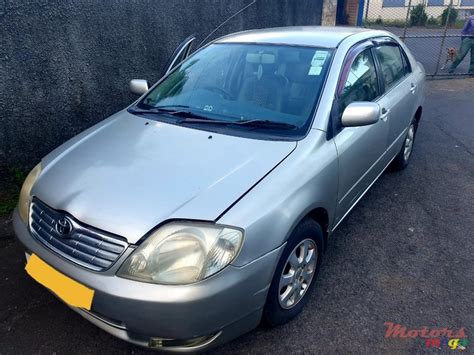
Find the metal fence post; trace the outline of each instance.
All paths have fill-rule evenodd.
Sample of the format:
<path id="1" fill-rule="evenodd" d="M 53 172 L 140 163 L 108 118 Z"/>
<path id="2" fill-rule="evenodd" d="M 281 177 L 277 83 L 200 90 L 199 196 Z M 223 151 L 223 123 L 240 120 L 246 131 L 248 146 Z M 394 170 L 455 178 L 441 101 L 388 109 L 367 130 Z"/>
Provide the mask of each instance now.
<path id="1" fill-rule="evenodd" d="M 445 40 L 450 17 L 450 15 L 453 3 L 453 0 L 450 0 L 450 2 L 448 8 L 447 15 L 445 21 L 446 21 L 442 38 L 440 49 L 438 56 L 437 63 L 435 71 L 436 72 L 432 75 L 434 76 L 438 74 L 440 62 L 442 54 L 444 47 Z"/>
<path id="2" fill-rule="evenodd" d="M 407 31 L 408 24 L 410 11 L 411 3 L 412 0 L 409 0 L 408 5 L 407 13 L 406 14 L 404 30 L 403 35 L 401 37 L 402 40 L 405 40 Z"/>
<path id="3" fill-rule="evenodd" d="M 367 24 L 368 13 L 370 4 L 370 0 L 366 0 L 365 18 L 364 21 L 363 26 L 365 27 Z"/>

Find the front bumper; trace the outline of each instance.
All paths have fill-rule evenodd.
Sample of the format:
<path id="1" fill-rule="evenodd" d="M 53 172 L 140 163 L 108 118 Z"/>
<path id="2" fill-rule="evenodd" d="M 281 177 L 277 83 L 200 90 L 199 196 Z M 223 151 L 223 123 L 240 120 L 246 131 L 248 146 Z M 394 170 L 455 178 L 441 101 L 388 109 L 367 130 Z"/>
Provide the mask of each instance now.
<path id="1" fill-rule="evenodd" d="M 284 247 L 282 246 L 241 267 L 229 266 L 210 278 L 194 284 L 186 285 L 157 285 L 120 278 L 115 275 L 117 270 L 124 260 L 134 251 L 130 247 L 111 268 L 103 272 L 95 272 L 76 265 L 51 251 L 30 235 L 28 228 L 19 217 L 16 210 L 13 217 L 14 230 L 18 238 L 28 251 L 34 253 L 47 263 L 62 273 L 96 291 L 90 311 L 72 308 L 77 312 L 96 325 L 108 332 L 124 340 L 143 346 L 155 346 L 167 350 L 184 351 L 204 350 L 232 339 L 252 329 L 258 325 L 276 264 Z M 202 343 L 189 346 L 156 346 L 160 342 L 149 340 L 153 338 L 179 340 L 193 339 L 204 336 Z"/>

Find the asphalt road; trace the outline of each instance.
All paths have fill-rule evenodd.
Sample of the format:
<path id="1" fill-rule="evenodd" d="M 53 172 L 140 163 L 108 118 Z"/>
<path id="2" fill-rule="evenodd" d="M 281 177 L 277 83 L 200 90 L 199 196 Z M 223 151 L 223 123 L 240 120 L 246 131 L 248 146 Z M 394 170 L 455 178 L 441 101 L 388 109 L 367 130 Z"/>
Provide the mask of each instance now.
<path id="1" fill-rule="evenodd" d="M 426 349 L 422 339 L 385 338 L 385 322 L 395 322 L 411 328 L 429 327 L 458 329 L 464 327 L 471 342 L 474 323 L 473 303 L 474 299 L 474 202 L 474 79 L 457 80 L 430 81 L 425 110 L 419 130 L 411 165 L 403 172 L 384 174 L 341 225 L 330 241 L 315 291 L 303 313 L 290 323 L 275 329 L 259 328 L 215 350 L 214 354 L 231 353 L 371 353 L 418 352 Z M 93 326 L 69 309 L 24 273 L 24 257 L 21 247 L 13 238 L 8 218 L 0 222 L 0 354 L 40 353 L 143 353 L 147 351 L 116 339 Z"/>

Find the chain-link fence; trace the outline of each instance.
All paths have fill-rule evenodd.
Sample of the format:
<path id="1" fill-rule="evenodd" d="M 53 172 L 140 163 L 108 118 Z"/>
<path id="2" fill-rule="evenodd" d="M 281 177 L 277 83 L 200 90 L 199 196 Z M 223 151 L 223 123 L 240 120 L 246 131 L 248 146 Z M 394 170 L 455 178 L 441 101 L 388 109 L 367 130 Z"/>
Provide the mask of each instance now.
<path id="1" fill-rule="evenodd" d="M 388 30 L 402 38 L 418 60 L 425 66 L 426 72 L 430 77 L 474 74 L 474 16 L 474 0 L 360 0 L 359 8 L 362 25 L 371 28 L 380 28 Z M 471 25 L 466 25 L 467 21 L 471 21 Z"/>

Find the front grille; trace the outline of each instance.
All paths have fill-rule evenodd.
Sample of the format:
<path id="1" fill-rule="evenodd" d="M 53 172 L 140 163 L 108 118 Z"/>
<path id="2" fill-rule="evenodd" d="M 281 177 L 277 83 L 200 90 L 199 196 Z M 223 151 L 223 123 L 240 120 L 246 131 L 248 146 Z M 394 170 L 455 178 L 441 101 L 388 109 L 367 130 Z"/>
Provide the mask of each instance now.
<path id="1" fill-rule="evenodd" d="M 84 225 L 70 216 L 63 212 L 58 211 L 51 208 L 36 198 L 34 198 L 31 204 L 30 211 L 30 228 L 32 235 L 48 248 L 69 260 L 84 267 L 97 271 L 102 271 L 107 269 L 115 262 L 128 246 L 127 242 L 119 237 L 111 235 Z M 63 225 L 58 224 L 59 220 Z"/>

